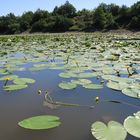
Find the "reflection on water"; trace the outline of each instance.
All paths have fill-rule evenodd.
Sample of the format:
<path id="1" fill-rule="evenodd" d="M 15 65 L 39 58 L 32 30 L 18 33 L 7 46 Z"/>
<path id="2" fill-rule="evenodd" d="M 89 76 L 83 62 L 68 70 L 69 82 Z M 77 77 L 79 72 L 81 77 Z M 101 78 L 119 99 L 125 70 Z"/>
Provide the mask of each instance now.
<path id="1" fill-rule="evenodd" d="M 90 128 L 92 123 L 96 121 L 102 121 L 106 123 L 111 120 L 117 121 L 123 123 L 123 120 L 128 116 L 139 110 L 133 107 L 117 103 L 107 102 L 100 102 L 94 109 L 86 107 L 76 107 L 68 106 L 70 107 L 62 106 L 57 109 L 52 110 L 43 105 L 44 100 L 44 95 L 38 95 L 37 93 L 38 89 L 42 89 L 44 91 L 48 91 L 51 95 L 54 100 L 59 101 L 84 105 L 88 105 L 90 106 L 95 105 L 95 97 L 99 96 L 101 100 L 119 100 L 127 102 L 132 104 L 139 105 L 139 101 L 124 95 L 120 92 L 111 90 L 106 87 L 101 90 L 90 90 L 83 88 L 79 85 L 76 89 L 69 91 L 60 89 L 58 86 L 62 79 L 58 75 L 60 72 L 60 70 L 41 70 L 43 71 L 31 72 L 14 72 L 22 77 L 26 75 L 27 77 L 35 79 L 36 81 L 35 85 L 30 85 L 27 89 L 11 92 L 4 92 L 1 87 L 0 94 L 0 108 L 1 112 L 0 117 L 0 139 L 3 140 L 63 140 L 94 140 L 95 138 L 91 135 Z M 21 128 L 16 124 L 20 121 L 26 118 L 39 115 L 44 115 L 42 114 L 47 114 L 56 115 L 60 117 L 62 122 L 61 126 L 50 130 L 34 131 Z M 136 140 L 138 139 L 128 135 L 126 140 Z M 89 78 L 98 84 L 99 81 L 95 78 Z M 1 80 L 0 85 L 2 88 L 3 83 Z"/>

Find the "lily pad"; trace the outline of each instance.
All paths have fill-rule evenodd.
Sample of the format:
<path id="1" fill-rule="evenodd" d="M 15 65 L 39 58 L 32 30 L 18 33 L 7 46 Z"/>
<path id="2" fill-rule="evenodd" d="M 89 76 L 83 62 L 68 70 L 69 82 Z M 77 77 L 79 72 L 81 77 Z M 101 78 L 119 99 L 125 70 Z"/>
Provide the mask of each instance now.
<path id="1" fill-rule="evenodd" d="M 16 75 L 6 75 L 8 76 L 4 76 L 0 78 L 0 81 L 3 81 L 7 79 L 12 80 L 16 79 L 17 78 L 19 77 Z"/>
<path id="2" fill-rule="evenodd" d="M 130 116 L 126 118 L 124 122 L 124 126 L 127 131 L 127 132 L 136 137 L 140 138 L 140 111 L 136 113 L 135 112 L 134 116 Z"/>
<path id="3" fill-rule="evenodd" d="M 102 89 L 103 87 L 103 85 L 95 84 L 87 84 L 82 86 L 85 88 L 90 89 Z"/>
<path id="4" fill-rule="evenodd" d="M 63 72 L 58 75 L 63 78 L 69 78 L 77 76 L 76 75 L 76 74 L 69 72 Z"/>
<path id="5" fill-rule="evenodd" d="M 11 73 L 5 69 L 0 69 L 0 74 L 2 75 L 6 75 Z"/>
<path id="6" fill-rule="evenodd" d="M 123 89 L 130 86 L 129 84 L 121 82 L 118 83 L 118 82 L 109 81 L 107 84 L 107 87 L 112 89 L 121 91 Z"/>
<path id="7" fill-rule="evenodd" d="M 68 82 L 63 82 L 59 84 L 59 87 L 63 89 L 73 89 L 77 87 L 78 86 L 74 83 Z"/>
<path id="8" fill-rule="evenodd" d="M 123 89 L 122 92 L 124 94 L 128 96 L 136 98 L 140 98 L 140 89 L 128 87 L 128 88 Z"/>
<path id="9" fill-rule="evenodd" d="M 71 82 L 76 84 L 83 85 L 92 83 L 92 81 L 87 79 L 80 79 L 76 80 L 71 80 Z"/>
<path id="10" fill-rule="evenodd" d="M 61 124 L 60 121 L 59 117 L 55 116 L 47 115 L 43 115 L 41 116 L 37 116 L 25 119 L 24 120 L 19 122 L 18 125 L 24 128 L 29 129 L 35 130 L 48 129 L 57 127 Z"/>
<path id="11" fill-rule="evenodd" d="M 34 79 L 26 78 L 16 78 L 13 82 L 16 84 L 20 84 L 18 85 L 23 84 L 29 84 L 27 83 L 31 84 L 36 82 L 35 81 Z"/>
<path id="12" fill-rule="evenodd" d="M 119 77 L 112 75 L 103 75 L 102 78 L 106 80 L 112 80 L 110 81 L 120 82 L 131 83 L 135 81 L 134 79 L 129 78 Z"/>
<path id="13" fill-rule="evenodd" d="M 87 72 L 89 73 L 80 73 L 76 76 L 79 78 L 87 78 L 96 77 L 97 75 L 97 73 L 93 73 Z"/>
<path id="14" fill-rule="evenodd" d="M 4 86 L 4 90 L 9 91 L 18 90 L 23 89 L 29 87 L 26 85 L 15 85 L 17 84 L 13 85 L 15 84 L 11 85 Z"/>
<path id="15" fill-rule="evenodd" d="M 108 124 L 108 125 L 107 127 L 104 123 L 100 122 L 96 122 L 92 124 L 91 129 L 92 135 L 98 140 L 125 140 L 125 139 L 127 135 L 127 133 L 123 126 L 119 123 L 114 121 L 110 121 Z"/>

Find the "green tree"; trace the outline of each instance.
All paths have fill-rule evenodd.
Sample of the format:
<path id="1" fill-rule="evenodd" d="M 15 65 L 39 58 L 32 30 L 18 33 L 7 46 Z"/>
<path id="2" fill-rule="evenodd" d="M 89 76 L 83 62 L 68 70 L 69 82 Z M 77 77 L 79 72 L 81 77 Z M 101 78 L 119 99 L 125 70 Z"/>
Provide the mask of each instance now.
<path id="1" fill-rule="evenodd" d="M 31 32 L 44 32 L 45 30 L 45 29 L 47 22 L 43 19 L 39 19 L 41 20 L 36 21 L 32 26 Z"/>
<path id="2" fill-rule="evenodd" d="M 53 29 L 53 31 L 63 32 L 64 31 L 68 31 L 69 29 L 73 24 L 73 20 L 72 19 L 61 16 L 56 16 L 55 19 Z"/>
<path id="3" fill-rule="evenodd" d="M 74 24 L 71 28 L 71 30 L 77 31 L 76 30 L 78 31 L 85 30 L 90 30 L 92 26 L 93 20 L 92 21 L 93 15 L 92 11 L 85 9 L 83 9 L 77 12 L 77 16 L 75 17 L 74 18 Z"/>
<path id="4" fill-rule="evenodd" d="M 32 24 L 42 19 L 49 18 L 50 15 L 48 11 L 38 9 L 33 15 L 32 20 Z"/>
<path id="5" fill-rule="evenodd" d="M 31 24 L 33 16 L 33 12 L 29 11 L 30 12 L 23 13 L 23 14 L 20 19 L 20 28 L 21 32 L 28 30 L 31 28 Z"/>
<path id="6" fill-rule="evenodd" d="M 106 13 L 106 28 L 109 29 L 118 29 L 119 27 L 115 20 L 115 19 L 112 14 L 113 13 Z"/>
<path id="7" fill-rule="evenodd" d="M 61 7 L 55 7 L 53 13 L 55 15 L 60 15 L 65 17 L 70 18 L 74 17 L 76 14 L 76 8 L 71 4 L 70 4 L 67 0 L 65 4 L 60 6 Z"/>
<path id="8" fill-rule="evenodd" d="M 120 7 L 118 5 L 114 4 L 110 4 L 109 6 L 108 4 L 108 12 L 112 14 L 114 16 L 118 16 L 119 15 Z"/>
<path id="9" fill-rule="evenodd" d="M 140 16 L 136 16 L 132 17 L 132 18 L 129 24 L 128 25 L 129 28 L 132 29 L 140 29 Z"/>
<path id="10" fill-rule="evenodd" d="M 0 19 L 2 19 L 0 22 L 0 32 L 6 34 L 10 34 L 19 33 L 20 31 L 20 29 L 19 18 L 17 17 L 12 13 L 9 14 L 4 17 L 4 16 Z"/>
<path id="11" fill-rule="evenodd" d="M 100 7 L 96 9 L 94 13 L 93 20 L 93 27 L 95 27 L 97 29 L 104 29 L 106 24 L 106 19 L 107 21 L 106 16 L 106 15 L 103 9 L 103 8 Z"/>
<path id="12" fill-rule="evenodd" d="M 116 19 L 117 24 L 118 23 L 120 27 L 125 28 L 128 24 L 130 22 L 131 18 L 129 14 L 129 10 L 131 10 L 126 6 L 124 5 L 120 8 L 118 17 Z"/>

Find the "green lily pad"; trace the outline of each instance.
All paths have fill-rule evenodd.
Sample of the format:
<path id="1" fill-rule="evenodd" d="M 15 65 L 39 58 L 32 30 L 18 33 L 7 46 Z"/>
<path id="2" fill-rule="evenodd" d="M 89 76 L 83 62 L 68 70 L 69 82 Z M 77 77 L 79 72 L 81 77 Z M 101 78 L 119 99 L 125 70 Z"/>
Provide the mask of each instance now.
<path id="1" fill-rule="evenodd" d="M 11 85 L 4 86 L 4 90 L 9 91 L 18 90 L 23 89 L 29 87 L 26 85 L 13 85 L 15 84 Z"/>
<path id="2" fill-rule="evenodd" d="M 49 65 L 47 64 L 34 64 L 33 66 L 37 68 L 43 67 L 47 67 Z"/>
<path id="3" fill-rule="evenodd" d="M 128 88 L 123 89 L 122 92 L 124 94 L 128 96 L 136 98 L 140 98 L 140 89 L 128 87 Z"/>
<path id="4" fill-rule="evenodd" d="M 102 89 L 103 87 L 103 85 L 95 84 L 87 84 L 82 86 L 85 88 L 90 89 Z"/>
<path id="5" fill-rule="evenodd" d="M 6 75 L 11 73 L 5 69 L 0 69 L 0 74 L 2 75 Z"/>
<path id="6" fill-rule="evenodd" d="M 58 75 L 63 78 L 69 78 L 77 76 L 76 75 L 76 74 L 69 72 L 63 72 Z"/>
<path id="7" fill-rule="evenodd" d="M 118 82 L 109 81 L 107 84 L 107 87 L 112 89 L 121 91 L 123 89 L 130 86 L 129 84 L 121 82 L 118 83 Z"/>
<path id="8" fill-rule="evenodd" d="M 31 84 L 36 82 L 35 81 L 34 79 L 26 78 L 16 78 L 13 82 L 16 84 L 20 84 L 18 85 L 25 84 L 29 84 L 27 83 Z"/>
<path id="9" fill-rule="evenodd" d="M 59 117 L 55 116 L 47 115 L 43 115 L 41 116 L 37 116 L 25 119 L 22 121 L 18 123 L 18 125 L 24 128 L 28 129 L 37 130 L 48 129 L 57 127 L 61 124 L 60 121 Z"/>
<path id="10" fill-rule="evenodd" d="M 97 75 L 97 73 L 93 73 L 87 72 L 89 73 L 79 73 L 77 76 L 77 78 L 87 78 L 96 77 Z"/>
<path id="11" fill-rule="evenodd" d="M 8 76 L 4 76 L 0 78 L 0 81 L 3 81 L 7 79 L 12 80 L 16 79 L 17 78 L 19 77 L 16 75 L 6 75 Z"/>
<path id="12" fill-rule="evenodd" d="M 63 70 L 65 68 L 62 66 L 55 66 L 48 69 L 53 69 L 56 70 L 54 69 L 59 70 Z"/>
<path id="13" fill-rule="evenodd" d="M 74 83 L 68 82 L 63 82 L 59 84 L 59 87 L 63 89 L 74 89 L 78 86 Z"/>
<path id="14" fill-rule="evenodd" d="M 110 81 L 120 82 L 131 83 L 135 81 L 134 79 L 129 78 L 119 77 L 112 75 L 103 75 L 102 78 L 106 80 L 112 80 Z"/>
<path id="15" fill-rule="evenodd" d="M 92 135 L 98 140 L 125 140 L 125 139 L 127 135 L 127 133 L 123 126 L 119 123 L 114 121 L 110 121 L 108 124 L 108 125 L 107 127 L 104 123 L 100 122 L 96 122 L 92 124 L 91 129 Z"/>
<path id="16" fill-rule="evenodd" d="M 83 85 L 92 83 L 92 81 L 87 79 L 80 79 L 76 80 L 71 80 L 71 82 L 76 84 Z"/>
<path id="17" fill-rule="evenodd" d="M 124 126 L 128 133 L 136 137 L 140 138 L 140 111 L 136 113 L 135 112 L 134 116 L 129 116 L 125 119 L 124 124 Z"/>

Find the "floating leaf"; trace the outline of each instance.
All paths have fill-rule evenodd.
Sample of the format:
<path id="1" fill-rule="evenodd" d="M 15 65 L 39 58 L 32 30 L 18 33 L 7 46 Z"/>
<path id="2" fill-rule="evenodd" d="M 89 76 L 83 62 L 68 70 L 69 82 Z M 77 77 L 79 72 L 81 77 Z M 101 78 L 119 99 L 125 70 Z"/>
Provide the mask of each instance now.
<path id="1" fill-rule="evenodd" d="M 47 64 L 34 64 L 33 66 L 38 68 L 43 67 L 47 67 L 49 65 Z"/>
<path id="2" fill-rule="evenodd" d="M 119 123 L 114 121 L 110 121 L 108 124 L 108 125 L 107 127 L 104 123 L 100 122 L 96 122 L 92 124 L 91 129 L 92 135 L 98 140 L 125 140 L 125 139 L 127 135 L 127 133 L 123 126 Z"/>
<path id="3" fill-rule="evenodd" d="M 25 119 L 17 124 L 22 127 L 23 127 L 23 128 L 36 130 L 47 129 L 53 128 L 59 126 L 61 124 L 60 121 L 59 117 L 55 116 L 47 115 L 43 115 L 41 116 L 37 116 Z"/>
<path id="4" fill-rule="evenodd" d="M 6 85 L 8 86 L 4 86 L 4 90 L 9 91 L 18 90 L 22 89 L 27 88 L 27 85 Z"/>
<path id="5" fill-rule="evenodd" d="M 16 75 L 6 75 L 8 76 L 4 76 L 0 78 L 0 81 L 7 80 L 5 79 L 13 80 L 19 77 Z"/>
<path id="6" fill-rule="evenodd" d="M 31 84 L 36 82 L 35 81 L 34 79 L 26 78 L 16 78 L 13 82 L 16 84 L 20 84 L 18 85 L 25 84 L 29 84 L 27 83 Z"/>
<path id="7" fill-rule="evenodd" d="M 59 84 L 59 87 L 63 89 L 72 89 L 76 88 L 77 85 L 75 83 L 67 82 L 63 82 Z"/>
<path id="8" fill-rule="evenodd" d="M 92 83 L 93 82 L 87 79 L 79 79 L 77 80 L 71 80 L 71 82 L 76 84 L 83 85 Z"/>
<path id="9" fill-rule="evenodd" d="M 102 89 L 103 87 L 103 85 L 95 84 L 87 84 L 82 86 L 85 88 L 90 89 Z"/>
<path id="10" fill-rule="evenodd" d="M 6 75 L 11 73 L 5 69 L 0 69 L 0 74 L 2 75 Z"/>
<path id="11" fill-rule="evenodd" d="M 107 87 L 115 90 L 120 90 L 120 91 L 125 88 L 131 86 L 129 84 L 121 82 L 118 83 L 118 82 L 109 81 L 107 84 Z"/>
<path id="12" fill-rule="evenodd" d="M 93 73 L 87 72 L 89 73 L 80 73 L 76 76 L 79 78 L 87 78 L 96 77 L 97 75 L 97 73 Z"/>
<path id="13" fill-rule="evenodd" d="M 76 75 L 76 74 L 69 72 L 63 72 L 58 75 L 63 78 L 69 78 L 77 76 Z"/>
<path id="14" fill-rule="evenodd" d="M 134 116 L 129 116 L 125 119 L 124 124 L 124 126 L 127 131 L 127 132 L 136 137 L 140 138 L 140 111 L 136 113 L 135 112 Z"/>
<path id="15" fill-rule="evenodd" d="M 136 98 L 140 98 L 140 89 L 138 89 L 129 87 L 124 89 L 123 88 L 122 93 L 128 96 Z"/>
<path id="16" fill-rule="evenodd" d="M 106 80 L 112 80 L 110 81 L 120 82 L 131 83 L 135 81 L 136 80 L 128 78 L 113 76 L 115 75 L 103 75 L 102 78 Z"/>

